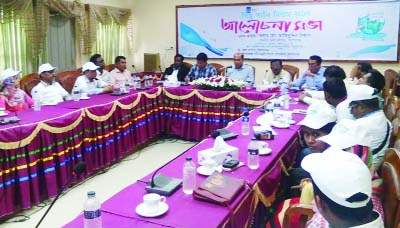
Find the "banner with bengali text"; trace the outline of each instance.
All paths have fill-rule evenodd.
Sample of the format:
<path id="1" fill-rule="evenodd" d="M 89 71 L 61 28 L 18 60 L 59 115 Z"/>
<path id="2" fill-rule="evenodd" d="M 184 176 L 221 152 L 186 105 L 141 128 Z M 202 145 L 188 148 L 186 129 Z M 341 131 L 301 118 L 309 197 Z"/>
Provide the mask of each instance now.
<path id="1" fill-rule="evenodd" d="M 198 53 L 203 52 L 207 54 L 209 58 L 232 58 L 233 54 L 241 51 L 247 59 L 273 59 L 277 58 L 287 60 L 308 59 L 309 55 L 318 54 L 325 60 L 361 60 L 398 61 L 398 55 L 400 1 L 394 0 L 387 1 L 319 2 L 266 4 L 250 4 L 187 6 L 177 6 L 177 45 L 179 53 L 187 57 L 195 57 Z"/>

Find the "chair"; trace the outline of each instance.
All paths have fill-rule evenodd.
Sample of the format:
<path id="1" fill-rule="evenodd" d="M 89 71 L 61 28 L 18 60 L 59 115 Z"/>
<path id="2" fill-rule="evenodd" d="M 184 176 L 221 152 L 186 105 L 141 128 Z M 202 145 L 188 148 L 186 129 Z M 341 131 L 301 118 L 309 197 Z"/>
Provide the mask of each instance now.
<path id="1" fill-rule="evenodd" d="M 395 119 L 396 113 L 398 109 L 398 100 L 397 96 L 389 95 L 386 97 L 385 98 L 385 103 L 383 109 L 384 112 L 386 116 L 389 121 L 393 121 Z"/>
<path id="2" fill-rule="evenodd" d="M 289 65 L 285 65 L 287 64 L 283 65 L 282 64 L 282 68 L 290 73 L 291 77 L 292 82 L 293 81 L 299 77 L 299 68 L 295 66 Z"/>
<path id="3" fill-rule="evenodd" d="M 385 217 L 384 222 L 386 228 L 398 228 L 400 225 L 400 152 L 393 148 L 389 148 L 386 152 L 382 165 L 381 170 L 381 174 L 383 187 L 382 202 Z"/>
<path id="4" fill-rule="evenodd" d="M 108 65 L 107 65 L 103 68 L 106 70 L 110 72 L 111 71 L 115 68 L 115 65 L 114 64 L 110 64 Z"/>
<path id="5" fill-rule="evenodd" d="M 287 228 L 291 228 L 291 222 L 292 217 L 296 215 L 300 215 L 299 228 L 304 228 L 307 222 L 314 214 L 313 206 L 312 205 L 300 204 L 294 204 L 289 207 L 285 212 L 282 227 Z"/>
<path id="6" fill-rule="evenodd" d="M 20 88 L 26 92 L 30 97 L 31 95 L 31 90 L 41 81 L 39 75 L 36 73 L 32 73 L 22 77 L 20 81 Z"/>
<path id="7" fill-rule="evenodd" d="M 396 92 L 397 90 L 397 84 L 398 74 L 395 70 L 391 69 L 388 69 L 384 71 L 385 82 L 385 86 L 382 92 L 383 97 L 385 97 L 389 95 L 390 93 L 390 91 Z"/>
<path id="8" fill-rule="evenodd" d="M 56 75 L 56 79 L 64 88 L 68 93 L 71 93 L 76 80 L 82 73 L 76 70 L 72 71 L 65 71 L 61 72 Z"/>
<path id="9" fill-rule="evenodd" d="M 187 62 L 183 62 L 183 66 L 184 66 L 189 69 L 194 65 L 192 64 Z"/>
<path id="10" fill-rule="evenodd" d="M 224 76 L 225 74 L 225 67 L 223 65 L 216 63 L 208 63 L 211 65 L 215 67 L 217 71 L 217 75 L 219 75 Z"/>

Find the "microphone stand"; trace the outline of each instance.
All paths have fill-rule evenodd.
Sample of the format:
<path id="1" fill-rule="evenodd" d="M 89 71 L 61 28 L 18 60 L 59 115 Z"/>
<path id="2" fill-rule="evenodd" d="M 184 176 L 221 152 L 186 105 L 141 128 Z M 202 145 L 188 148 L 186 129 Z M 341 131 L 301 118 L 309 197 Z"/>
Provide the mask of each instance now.
<path id="1" fill-rule="evenodd" d="M 54 200 L 52 202 L 49 207 L 46 211 L 44 215 L 42 216 L 40 220 L 35 227 L 36 228 L 38 228 L 48 213 L 60 196 L 65 189 L 72 180 L 75 175 L 74 174 L 78 175 L 78 176 L 85 171 L 86 165 L 86 163 L 84 162 L 78 162 L 74 167 L 74 171 L 73 175 L 70 176 L 66 183 L 61 189 Z"/>

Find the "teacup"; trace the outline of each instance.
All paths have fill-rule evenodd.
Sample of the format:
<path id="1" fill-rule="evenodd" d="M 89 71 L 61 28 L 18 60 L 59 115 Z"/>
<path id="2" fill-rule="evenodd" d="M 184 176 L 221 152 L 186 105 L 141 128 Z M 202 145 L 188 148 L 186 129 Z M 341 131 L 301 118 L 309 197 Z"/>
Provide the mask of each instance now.
<path id="1" fill-rule="evenodd" d="M 88 97 L 88 93 L 84 92 L 82 92 L 81 95 L 82 98 L 87 98 Z"/>
<path id="2" fill-rule="evenodd" d="M 159 211 L 160 205 L 160 203 L 165 203 L 166 201 L 166 197 L 160 195 L 155 193 L 150 193 L 143 196 L 143 202 L 147 213 L 154 213 L 158 211 Z"/>
<path id="3" fill-rule="evenodd" d="M 206 159 L 203 163 L 203 164 L 205 168 L 208 172 L 213 172 L 215 169 L 217 165 L 215 161 L 211 159 Z"/>

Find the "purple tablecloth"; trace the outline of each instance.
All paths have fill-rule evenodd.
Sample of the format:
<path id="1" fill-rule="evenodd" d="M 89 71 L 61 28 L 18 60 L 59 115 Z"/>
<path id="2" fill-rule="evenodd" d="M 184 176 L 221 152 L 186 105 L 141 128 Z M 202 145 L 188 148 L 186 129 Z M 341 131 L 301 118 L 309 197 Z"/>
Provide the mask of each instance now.
<path id="1" fill-rule="evenodd" d="M 136 214 L 135 209 L 142 201 L 142 197 L 145 193 L 145 184 L 141 182 L 134 183 L 104 202 L 102 206 L 102 210 L 105 215 L 103 218 L 103 227 L 125 227 L 139 225 L 146 227 L 200 227 L 205 228 L 210 227 L 247 227 L 250 223 L 258 202 L 265 204 L 274 193 L 279 186 L 281 175 L 281 169 L 286 166 L 290 165 L 299 148 L 297 133 L 300 126 L 292 125 L 287 129 L 275 129 L 278 135 L 274 140 L 268 142 L 272 151 L 271 155 L 260 157 L 260 168 L 256 170 L 250 170 L 245 166 L 232 172 L 224 172 L 224 174 L 247 180 L 252 190 L 246 188 L 234 201 L 229 207 L 222 206 L 200 201 L 194 200 L 191 195 L 185 195 L 180 188 L 172 195 L 166 198 L 169 209 L 167 213 L 159 217 L 153 218 L 148 218 L 142 217 Z M 175 159 L 158 172 L 177 178 L 182 178 L 182 168 L 185 158 L 190 156 L 196 161 L 198 151 L 212 147 L 214 142 L 214 138 L 208 138 Z M 228 141 L 228 144 L 238 147 L 241 161 L 246 161 L 247 151 L 247 146 L 252 136 L 239 136 L 238 138 Z M 83 220 L 82 215 L 80 215 L 64 227 L 83 227 Z M 240 121 L 235 121 L 227 127 L 231 131 L 240 134 Z M 251 112 L 251 125 L 255 125 L 256 117 L 261 114 L 258 109 Z M 197 184 L 199 184 L 207 178 L 197 174 Z M 304 115 L 293 114 L 294 119 L 298 121 L 302 119 Z M 146 182 L 150 180 L 151 174 L 141 180 Z M 304 105 L 293 105 L 293 108 L 304 108 Z"/>
<path id="2" fill-rule="evenodd" d="M 70 101 L 61 103 L 56 106 L 43 106 L 39 113 L 32 110 L 22 111 L 16 114 L 22 120 L 17 124 L 0 126 L 0 217 L 15 213 L 22 209 L 27 209 L 43 200 L 56 195 L 60 188 L 65 185 L 76 163 L 83 160 L 87 162 L 87 170 L 86 177 L 134 152 L 137 146 L 146 142 L 151 138 L 164 132 L 177 134 L 187 139 L 199 139 L 217 127 L 223 127 L 226 123 L 215 124 L 206 121 L 209 112 L 217 113 L 221 110 L 206 106 L 202 107 L 202 112 L 186 115 L 189 117 L 194 116 L 201 121 L 201 135 L 197 135 L 195 128 L 187 129 L 193 119 L 182 119 L 169 115 L 174 107 L 185 107 L 187 100 L 179 98 L 179 94 L 185 95 L 189 92 L 188 88 L 180 88 L 166 89 L 159 87 L 155 87 L 143 92 L 131 91 L 131 93 L 121 96 L 113 96 L 106 94 L 93 96 L 90 100 Z M 261 102 L 271 94 L 255 93 L 251 91 L 245 91 L 235 94 L 235 98 L 230 98 L 230 102 L 234 105 L 247 105 L 253 107 L 257 102 Z M 206 101 L 196 98 L 187 99 L 194 104 L 199 106 L 203 102 L 213 103 L 213 105 L 224 105 L 225 100 L 220 102 L 216 100 L 231 93 L 227 92 L 202 91 L 196 90 L 196 97 L 203 96 L 212 100 Z M 226 109 L 224 115 L 236 119 L 239 110 Z M 180 113 L 190 109 L 179 109 Z"/>

